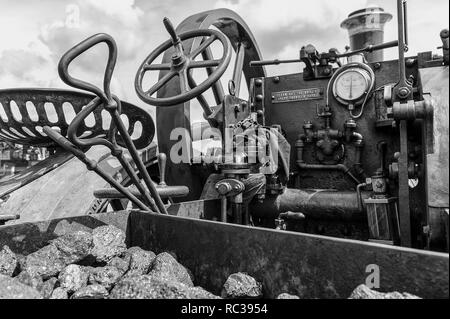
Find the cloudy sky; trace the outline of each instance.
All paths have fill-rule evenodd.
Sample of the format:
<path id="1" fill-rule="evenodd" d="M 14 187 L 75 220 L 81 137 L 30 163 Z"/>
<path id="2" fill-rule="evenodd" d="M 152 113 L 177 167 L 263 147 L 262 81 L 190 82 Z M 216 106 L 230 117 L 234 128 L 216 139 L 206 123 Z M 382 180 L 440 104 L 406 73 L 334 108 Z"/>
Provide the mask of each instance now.
<path id="1" fill-rule="evenodd" d="M 167 0 L 0 0 L 0 87 L 66 87 L 58 78 L 56 67 L 61 55 L 73 45 L 89 36 L 99 32 L 110 33 L 115 39 L 119 48 L 119 56 L 112 88 L 113 92 L 123 99 L 146 108 L 153 113 L 152 109 L 144 105 L 136 96 L 133 85 L 137 68 L 150 51 L 169 37 L 162 26 L 162 19 L 165 15 L 172 20 L 175 26 L 191 14 L 216 8 L 229 8 L 241 15 L 253 32 L 265 59 L 280 58 L 296 58 L 301 46 L 312 42 L 319 51 L 326 51 L 333 46 L 342 51 L 348 41 L 347 32 L 339 27 L 341 21 L 352 11 L 374 4 L 384 7 L 386 11 L 394 14 L 394 19 L 386 26 L 385 41 L 396 39 L 395 0 L 348 0 L 342 1 L 320 0 L 190 0 L 179 1 Z M 439 31 L 448 27 L 449 0 L 409 0 L 409 14 L 410 54 L 435 49 L 440 44 Z M 79 77 L 100 82 L 104 68 L 105 52 L 101 48 L 78 62 L 73 71 Z M 271 67 L 267 69 L 269 75 L 297 72 L 302 67 L 296 63 L 290 65 Z M 395 48 L 385 52 L 385 58 L 396 58 Z"/>

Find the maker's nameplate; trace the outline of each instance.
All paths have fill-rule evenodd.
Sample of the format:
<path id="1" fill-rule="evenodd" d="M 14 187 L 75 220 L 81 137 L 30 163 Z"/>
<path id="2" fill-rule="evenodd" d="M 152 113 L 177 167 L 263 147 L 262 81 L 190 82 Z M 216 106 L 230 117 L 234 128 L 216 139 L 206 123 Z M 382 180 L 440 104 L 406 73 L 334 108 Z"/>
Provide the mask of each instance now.
<path id="1" fill-rule="evenodd" d="M 322 89 L 318 88 L 310 88 L 308 89 L 303 89 L 287 91 L 275 92 L 272 93 L 272 103 L 284 103 L 296 101 L 302 101 L 320 99 L 322 98 L 321 91 L 322 93 Z"/>

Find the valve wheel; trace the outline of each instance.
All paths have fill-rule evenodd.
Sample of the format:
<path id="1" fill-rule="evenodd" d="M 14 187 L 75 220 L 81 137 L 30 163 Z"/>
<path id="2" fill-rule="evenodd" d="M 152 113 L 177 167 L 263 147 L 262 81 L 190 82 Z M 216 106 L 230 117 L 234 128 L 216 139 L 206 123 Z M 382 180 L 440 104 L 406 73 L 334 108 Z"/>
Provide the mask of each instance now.
<path id="1" fill-rule="evenodd" d="M 151 105 L 161 107 L 171 106 L 183 103 L 199 96 L 208 89 L 212 87 L 220 78 L 228 67 L 231 57 L 231 47 L 228 40 L 224 35 L 217 31 L 209 29 L 202 29 L 184 32 L 178 35 L 169 20 L 166 17 L 163 22 L 167 30 L 171 36 L 171 39 L 165 42 L 149 54 L 139 68 L 135 80 L 135 88 L 137 93 L 141 100 Z M 169 81 L 176 76 L 179 78 L 180 94 L 174 96 L 162 98 L 150 97 L 156 92 L 168 84 Z M 209 59 L 201 61 L 194 61 L 197 56 L 209 48 L 212 43 L 217 40 L 221 43 L 223 50 L 223 56 L 219 59 Z M 162 71 L 164 72 L 156 84 L 146 90 L 142 87 L 143 77 L 147 71 Z M 197 85 L 192 76 L 191 71 L 196 68 L 204 68 L 213 69 L 206 80 Z M 198 37 L 203 37 L 202 43 L 189 54 L 184 53 L 182 41 L 195 38 Z M 174 48 L 170 63 L 153 64 L 154 60 L 161 54 L 172 47 Z M 206 105 L 205 113 L 207 114 L 212 112 L 210 108 Z"/>

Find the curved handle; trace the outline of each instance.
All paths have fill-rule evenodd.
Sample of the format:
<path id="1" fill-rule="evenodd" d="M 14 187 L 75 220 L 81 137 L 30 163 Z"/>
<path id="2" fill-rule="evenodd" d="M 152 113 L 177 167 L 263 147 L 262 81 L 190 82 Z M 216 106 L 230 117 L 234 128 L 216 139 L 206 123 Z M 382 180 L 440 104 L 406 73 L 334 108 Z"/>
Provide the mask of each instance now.
<path id="1" fill-rule="evenodd" d="M 113 101 L 111 98 L 110 83 L 117 58 L 117 46 L 114 40 L 110 35 L 103 33 L 99 33 L 90 37 L 76 45 L 64 54 L 58 64 L 58 72 L 61 79 L 68 85 L 73 87 L 91 92 L 98 96 L 106 103 Z M 104 91 L 94 85 L 84 81 L 75 78 L 70 75 L 68 71 L 69 64 L 77 57 L 94 46 L 103 42 L 108 45 L 109 51 L 108 61 L 106 66 L 103 85 L 104 85 Z"/>
<path id="2" fill-rule="evenodd" d="M 95 98 L 80 111 L 72 121 L 69 126 L 67 132 L 67 136 L 71 143 L 72 143 L 80 148 L 84 148 L 89 147 L 96 145 L 102 145 L 108 147 L 112 151 L 115 149 L 114 144 L 106 139 L 101 137 L 87 138 L 81 138 L 77 135 L 79 127 L 86 118 L 90 114 L 98 107 L 103 104 L 101 100 L 98 96 L 97 98 Z M 115 127 L 111 121 L 110 133 L 115 135 Z M 112 141 L 115 142 L 115 140 Z"/>

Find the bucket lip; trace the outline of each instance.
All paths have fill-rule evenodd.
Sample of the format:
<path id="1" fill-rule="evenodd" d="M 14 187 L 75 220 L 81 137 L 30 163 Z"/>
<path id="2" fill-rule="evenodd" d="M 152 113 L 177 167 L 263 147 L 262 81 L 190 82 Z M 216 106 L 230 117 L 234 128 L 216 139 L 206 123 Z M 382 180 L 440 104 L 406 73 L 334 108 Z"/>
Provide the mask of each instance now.
<path id="1" fill-rule="evenodd" d="M 382 7 L 375 6 L 371 6 L 366 8 L 357 10 L 350 13 L 346 19 L 340 24 L 341 28 L 349 29 L 355 26 L 360 24 L 359 20 L 360 18 L 372 15 L 378 15 L 379 19 L 378 23 L 380 26 L 391 20 L 393 16 L 389 13 L 385 11 Z"/>

